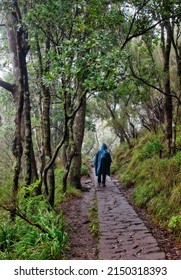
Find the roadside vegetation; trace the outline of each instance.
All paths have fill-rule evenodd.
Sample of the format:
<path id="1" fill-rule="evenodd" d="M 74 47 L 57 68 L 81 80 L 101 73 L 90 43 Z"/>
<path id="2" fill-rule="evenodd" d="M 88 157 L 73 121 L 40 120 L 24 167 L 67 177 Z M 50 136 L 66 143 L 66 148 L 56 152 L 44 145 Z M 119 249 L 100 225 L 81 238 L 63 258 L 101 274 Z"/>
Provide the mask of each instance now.
<path id="1" fill-rule="evenodd" d="M 28 188 L 29 194 L 27 197 L 27 190 L 24 186 L 20 188 L 18 198 L 18 204 L 15 215 L 14 222 L 12 222 L 12 218 L 10 214 L 11 210 L 11 202 L 9 198 L 9 191 L 4 192 L 4 189 L 0 188 L 1 201 L 0 202 L 1 206 L 0 217 L 1 222 L 0 227 L 0 259 L 9 260 L 20 259 L 31 260 L 35 259 L 39 260 L 54 259 L 65 259 L 67 250 L 69 246 L 69 238 L 67 230 L 66 222 L 60 207 L 61 202 L 69 199 L 73 196 L 81 196 L 80 191 L 70 186 L 67 187 L 67 193 L 62 193 L 62 184 L 61 184 L 63 173 L 63 169 L 59 166 L 55 171 L 56 197 L 54 210 L 52 209 L 49 203 L 45 200 L 43 195 L 37 196 L 34 195 L 34 191 L 37 185 L 35 184 Z M 9 190 L 11 186 L 8 181 L 5 190 Z"/>
<path id="2" fill-rule="evenodd" d="M 120 145 L 116 152 L 112 169 L 113 172 L 118 175 L 126 188 L 133 188 L 133 193 L 132 200 L 135 206 L 146 209 L 155 224 L 168 230 L 174 234 L 179 238 L 181 238 L 181 137 L 177 137 L 177 152 L 168 157 L 166 150 L 166 141 L 162 132 L 156 134 L 149 132 L 147 132 L 134 141 L 133 148 L 131 149 L 125 144 Z M 181 135 L 181 128 L 179 127 L 178 135 Z"/>

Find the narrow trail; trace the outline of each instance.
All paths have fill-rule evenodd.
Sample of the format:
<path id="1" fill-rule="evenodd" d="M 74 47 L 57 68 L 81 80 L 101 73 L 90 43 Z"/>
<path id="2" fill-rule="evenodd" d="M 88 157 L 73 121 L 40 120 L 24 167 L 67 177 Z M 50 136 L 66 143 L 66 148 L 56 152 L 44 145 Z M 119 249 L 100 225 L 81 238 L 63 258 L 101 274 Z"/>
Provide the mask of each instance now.
<path id="1" fill-rule="evenodd" d="M 98 201 L 98 213 L 99 221 L 100 237 L 98 247 L 99 259 L 121 259 L 132 260 L 136 259 L 141 260 L 161 260 L 165 259 L 165 253 L 161 251 L 156 240 L 152 235 L 150 231 L 139 217 L 135 211 L 110 177 L 107 177 L 106 183 L 106 187 L 98 186 L 93 171 L 91 177 L 95 184 L 95 190 L 97 195 Z"/>
<path id="2" fill-rule="evenodd" d="M 120 182 L 115 177 L 107 178 L 106 187 L 101 187 L 97 186 L 97 179 L 94 174 L 93 168 L 91 171 L 90 177 L 83 177 L 82 182 L 83 188 L 88 191 L 83 192 L 81 197 L 74 197 L 69 200 L 64 201 L 61 205 L 61 209 L 63 212 L 67 221 L 68 225 L 70 247 L 68 251 L 67 259 L 87 260 L 96 259 L 110 260 L 108 259 L 127 260 L 144 259 L 146 260 L 181 259 L 181 246 L 169 233 L 155 227 L 146 215 L 146 213 L 136 209 L 136 212 L 130 202 L 130 195 L 122 187 Z M 95 197 L 97 197 L 100 237 L 98 243 L 96 238 L 90 233 L 90 221 L 89 210 L 94 207 Z"/>

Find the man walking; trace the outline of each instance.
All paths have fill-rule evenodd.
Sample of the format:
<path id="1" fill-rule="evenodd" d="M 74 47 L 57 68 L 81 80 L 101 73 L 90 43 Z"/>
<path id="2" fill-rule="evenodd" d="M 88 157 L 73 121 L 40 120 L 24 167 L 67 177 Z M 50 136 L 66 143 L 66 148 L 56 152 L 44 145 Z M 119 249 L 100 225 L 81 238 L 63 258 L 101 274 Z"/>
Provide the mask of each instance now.
<path id="1" fill-rule="evenodd" d="M 110 154 L 107 150 L 107 145 L 103 143 L 102 147 L 101 148 L 96 154 L 94 159 L 94 163 L 95 171 L 96 176 L 98 176 L 98 184 L 100 185 L 102 181 L 103 188 L 104 187 L 106 187 L 105 182 L 106 184 L 106 175 L 110 176 L 110 167 L 112 160 Z"/>

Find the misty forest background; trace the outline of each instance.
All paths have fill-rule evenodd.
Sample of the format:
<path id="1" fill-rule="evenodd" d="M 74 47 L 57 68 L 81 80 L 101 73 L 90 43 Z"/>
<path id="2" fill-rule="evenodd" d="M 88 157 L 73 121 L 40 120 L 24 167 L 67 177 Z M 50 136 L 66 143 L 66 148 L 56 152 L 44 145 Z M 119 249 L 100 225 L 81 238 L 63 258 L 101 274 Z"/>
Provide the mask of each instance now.
<path id="1" fill-rule="evenodd" d="M 94 154 L 103 142 L 107 144 L 113 158 L 112 173 L 117 175 L 126 188 L 134 187 L 133 202 L 136 206 L 145 208 L 156 225 L 165 228 L 179 240 L 181 229 L 181 58 L 180 0 L 111 0 L 65 0 L 19 0 L 10 1 L 0 0 L 0 259 L 65 259 L 68 246 L 68 234 L 60 205 L 61 201 L 75 195 L 81 195 L 81 177 L 89 173 Z"/>

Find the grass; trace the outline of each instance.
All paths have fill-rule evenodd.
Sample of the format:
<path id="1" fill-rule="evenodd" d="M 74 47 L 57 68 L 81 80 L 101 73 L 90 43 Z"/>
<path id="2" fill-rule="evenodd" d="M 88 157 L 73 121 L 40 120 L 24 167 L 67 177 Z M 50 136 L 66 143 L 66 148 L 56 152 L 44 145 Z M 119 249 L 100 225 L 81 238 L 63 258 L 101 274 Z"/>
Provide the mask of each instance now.
<path id="1" fill-rule="evenodd" d="M 17 217 L 15 222 L 13 222 L 7 217 L 1 221 L 0 230 L 0 259 L 23 259 L 30 260 L 37 259 L 35 260 L 52 259 L 63 259 L 66 250 L 68 245 L 68 238 L 67 234 L 64 229 L 65 227 L 65 222 L 62 217 L 62 213 L 57 213 L 49 208 L 49 206 L 44 199 L 43 196 L 39 196 L 35 197 L 23 198 L 19 203 L 19 209 L 25 218 L 30 221 L 35 225 L 39 224 L 46 231 L 44 232 L 37 227 L 31 225 L 21 218 Z"/>
<path id="2" fill-rule="evenodd" d="M 90 226 L 90 231 L 97 240 L 98 242 L 99 236 L 99 227 L 98 212 L 98 207 L 97 203 L 98 205 L 97 197 L 95 197 L 93 206 L 89 209 L 89 214 L 91 222 L 89 228 Z"/>
<path id="3" fill-rule="evenodd" d="M 68 235 L 65 229 L 66 227 L 66 223 L 63 217 L 61 210 L 59 211 L 50 210 L 50 207 L 43 196 L 36 196 L 30 195 L 29 197 L 25 198 L 26 188 L 21 187 L 19 191 L 18 202 L 18 206 L 21 213 L 30 221 L 35 224 L 39 224 L 47 232 L 43 232 L 35 226 L 30 225 L 24 220 L 18 217 L 17 216 L 15 222 L 12 222 L 9 217 L 9 212 L 1 209 L 0 214 L 0 258 L 5 260 L 10 259 L 42 260 L 45 259 L 64 259 L 68 248 Z M 67 192 L 63 195 L 61 181 L 62 183 L 63 170 L 59 167 L 55 171 L 56 192 L 55 190 L 55 209 L 61 209 L 57 207 L 62 201 L 68 199 L 72 196 L 80 196 L 81 192 L 75 188 L 67 185 Z M 9 196 L 11 182 L 7 181 L 6 185 L 0 187 L 1 200 L 0 205 L 6 205 L 10 208 L 11 206 Z M 29 187 L 31 194 L 33 194 L 36 183 Z"/>

